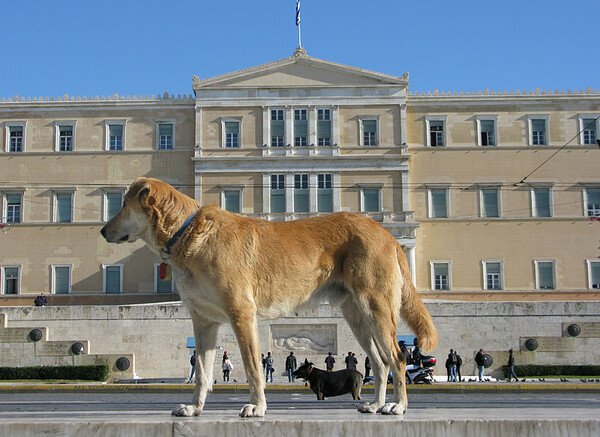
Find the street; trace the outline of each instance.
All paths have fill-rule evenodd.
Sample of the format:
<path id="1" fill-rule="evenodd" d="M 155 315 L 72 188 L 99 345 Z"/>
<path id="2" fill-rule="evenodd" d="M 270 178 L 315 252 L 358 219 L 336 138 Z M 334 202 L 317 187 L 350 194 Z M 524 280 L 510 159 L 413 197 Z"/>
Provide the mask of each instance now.
<path id="1" fill-rule="evenodd" d="M 180 393 L 70 393 L 46 392 L 44 393 L 12 393 L 0 394 L 0 416 L 8 417 L 12 413 L 54 413 L 108 411 L 154 411 L 169 412 L 178 404 L 191 402 L 192 392 Z M 409 409 L 430 409 L 521 408 L 571 408 L 600 409 L 600 393 L 546 392 L 525 392 L 521 393 L 509 392 L 459 393 L 446 392 L 432 393 L 409 393 Z M 361 401 L 355 401 L 348 395 L 318 401 L 313 393 L 267 393 L 268 410 L 294 410 L 353 409 L 360 403 L 372 399 L 372 394 L 366 393 Z M 213 393 L 208 396 L 205 410 L 239 410 L 249 399 L 248 393 Z"/>

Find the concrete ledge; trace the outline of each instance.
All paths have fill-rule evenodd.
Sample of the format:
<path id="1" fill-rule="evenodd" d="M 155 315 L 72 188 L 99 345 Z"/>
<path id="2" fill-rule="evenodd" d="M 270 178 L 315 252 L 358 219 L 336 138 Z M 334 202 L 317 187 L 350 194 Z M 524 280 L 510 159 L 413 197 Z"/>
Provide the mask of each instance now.
<path id="1" fill-rule="evenodd" d="M 174 418 L 164 413 L 150 413 L 145 411 L 82 413 L 77 417 L 55 414 L 49 417 L 28 413 L 27 417 L 14 413 L 0 416 L 0 434 L 15 436 L 46 435 L 75 436 L 87 435 L 152 436 L 168 437 L 191 436 L 273 436 L 277 435 L 294 436 L 342 436 L 346 437 L 395 436 L 440 436 L 451 437 L 524 435 L 532 437 L 543 436 L 600 436 L 600 422 L 594 409 L 573 409 L 565 410 L 532 408 L 528 409 L 431 409 L 411 410 L 404 416 L 384 416 L 376 414 L 365 415 L 352 410 L 340 410 L 336 409 L 295 411 L 285 410 L 268 411 L 265 418 L 242 419 L 233 411 L 214 410 L 193 418 Z"/>

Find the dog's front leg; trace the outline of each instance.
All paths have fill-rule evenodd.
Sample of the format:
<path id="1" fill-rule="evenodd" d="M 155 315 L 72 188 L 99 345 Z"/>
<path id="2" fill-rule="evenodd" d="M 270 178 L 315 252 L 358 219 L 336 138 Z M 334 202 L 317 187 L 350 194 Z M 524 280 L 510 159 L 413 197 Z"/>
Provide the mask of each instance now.
<path id="1" fill-rule="evenodd" d="M 187 405 L 181 404 L 173 410 L 172 415 L 179 416 L 196 416 L 201 415 L 205 401 L 208 392 L 212 390 L 214 362 L 219 325 L 218 323 L 208 321 L 198 314 L 192 314 L 192 319 L 193 323 L 197 354 L 196 365 L 196 382 L 192 405 Z"/>
<path id="2" fill-rule="evenodd" d="M 260 347 L 255 313 L 249 308 L 236 308 L 236 312 L 232 312 L 231 323 L 234 331 L 237 338 L 244 365 L 246 375 L 249 383 L 250 399 L 250 404 L 245 404 L 240 413 L 240 417 L 261 417 L 265 415 L 267 406 L 264 392 L 265 384 L 261 368 Z"/>

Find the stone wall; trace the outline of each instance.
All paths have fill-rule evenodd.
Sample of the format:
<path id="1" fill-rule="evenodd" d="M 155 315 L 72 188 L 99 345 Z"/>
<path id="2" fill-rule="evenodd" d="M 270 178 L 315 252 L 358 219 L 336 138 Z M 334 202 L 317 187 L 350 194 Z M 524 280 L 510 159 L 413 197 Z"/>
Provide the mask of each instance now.
<path id="1" fill-rule="evenodd" d="M 434 318 L 440 334 L 439 346 L 433 353 L 438 359 L 437 374 L 445 374 L 444 362 L 450 348 L 456 349 L 463 358 L 463 376 L 476 374 L 473 358 L 476 351 L 481 347 L 495 360 L 489 371 L 495 376 L 494 370 L 506 363 L 508 348 L 514 349 L 517 364 L 597 364 L 600 360 L 600 302 L 502 302 L 486 303 L 429 301 L 427 305 Z M 180 304 L 150 304 L 125 306 L 13 307 L 0 308 L 0 314 L 6 314 L 7 327 L 46 328 L 48 340 L 55 341 L 77 339 L 88 342 L 87 354 L 134 355 L 135 375 L 144 378 L 182 378 L 188 376 L 190 351 L 186 347 L 187 338 L 193 336 L 191 319 L 186 308 Z M 258 324 L 262 352 L 272 351 L 275 358 L 276 375 L 282 375 L 286 356 L 293 350 L 300 361 L 308 358 L 321 368 L 328 350 L 336 356 L 336 368 L 342 368 L 344 357 L 348 351 L 356 352 L 360 371 L 364 370 L 364 353 L 357 343 L 337 308 L 325 304 L 292 316 Z M 231 327 L 224 325 L 220 331 L 215 367 L 215 377 L 219 380 L 222 351 L 228 351 L 234 366 L 232 377 L 245 382 L 240 354 Z M 17 365 L 45 364 L 41 358 L 33 360 L 31 346 L 9 343 L 1 345 L 0 365 Z M 538 346 L 535 351 L 529 351 L 524 343 L 531 338 L 536 339 Z M 569 334 L 568 327 L 577 323 L 581 332 L 575 337 Z M 397 331 L 399 335 L 413 334 L 402 322 Z"/>

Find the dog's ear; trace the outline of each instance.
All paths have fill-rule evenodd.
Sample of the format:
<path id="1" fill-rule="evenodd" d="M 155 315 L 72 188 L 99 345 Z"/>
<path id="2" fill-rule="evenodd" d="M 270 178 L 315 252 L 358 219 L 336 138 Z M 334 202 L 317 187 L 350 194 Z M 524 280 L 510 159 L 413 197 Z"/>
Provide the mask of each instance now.
<path id="1" fill-rule="evenodd" d="M 137 190 L 137 198 L 140 204 L 141 205 L 152 206 L 156 200 L 153 194 L 155 190 L 153 184 L 150 180 L 146 178 L 141 177 L 136 180 L 132 186 L 132 189 L 134 186 Z"/>

